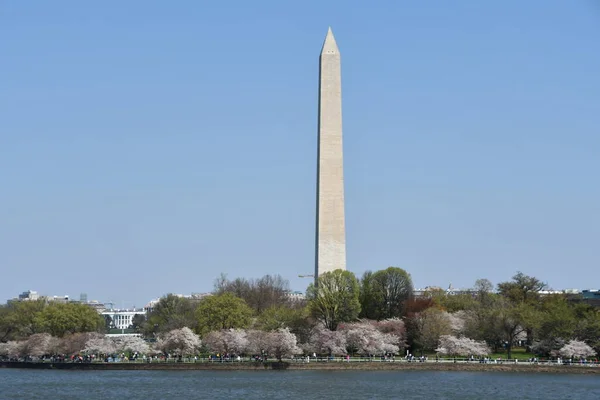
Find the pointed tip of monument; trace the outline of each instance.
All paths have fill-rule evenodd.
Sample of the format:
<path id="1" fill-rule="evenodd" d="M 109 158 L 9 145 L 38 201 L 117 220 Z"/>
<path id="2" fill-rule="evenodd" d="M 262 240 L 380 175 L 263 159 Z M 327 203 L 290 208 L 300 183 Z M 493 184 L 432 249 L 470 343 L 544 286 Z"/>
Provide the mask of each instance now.
<path id="1" fill-rule="evenodd" d="M 339 54 L 339 50 L 334 36 L 331 28 L 329 25 L 328 29 L 324 43 L 322 49 L 321 54 Z"/>

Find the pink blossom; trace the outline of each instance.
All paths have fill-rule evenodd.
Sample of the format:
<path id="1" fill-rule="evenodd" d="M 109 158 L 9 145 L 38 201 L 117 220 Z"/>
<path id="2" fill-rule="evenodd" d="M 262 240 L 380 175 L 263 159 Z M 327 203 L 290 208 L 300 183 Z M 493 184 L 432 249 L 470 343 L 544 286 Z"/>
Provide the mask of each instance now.
<path id="1" fill-rule="evenodd" d="M 95 334 L 89 338 L 86 342 L 83 352 L 91 354 L 100 354 L 107 355 L 114 354 L 117 350 L 114 341 L 108 337 L 99 334 Z"/>
<path id="2" fill-rule="evenodd" d="M 22 342 L 20 353 L 23 355 L 38 357 L 51 354 L 52 353 L 51 348 L 53 343 L 56 339 L 47 333 L 32 334 L 26 341 Z"/>
<path id="3" fill-rule="evenodd" d="M 146 341 L 140 337 L 134 336 L 123 336 L 112 339 L 118 352 L 128 352 L 142 354 L 146 354 L 150 351 L 150 347 Z"/>
<path id="4" fill-rule="evenodd" d="M 273 332 L 254 331 L 248 331 L 247 335 L 248 339 L 248 350 L 254 354 L 262 354 L 264 353 L 272 355 L 281 360 L 284 357 L 300 354 L 302 351 L 297 345 L 297 339 L 295 335 L 290 332 L 288 328 L 281 328 Z"/>
<path id="5" fill-rule="evenodd" d="M 340 331 L 345 335 L 347 346 L 355 352 L 362 354 L 372 355 L 377 354 L 390 353 L 397 354 L 400 348 L 399 345 L 401 339 L 396 335 L 388 333 L 383 333 L 378 330 L 375 325 L 369 322 L 362 321 L 357 323 L 346 324 L 340 327 Z"/>
<path id="6" fill-rule="evenodd" d="M 596 355 L 596 353 L 593 348 L 592 348 L 584 342 L 576 340 L 571 340 L 559 350 L 560 355 L 564 357 L 574 357 L 583 358 L 592 357 Z"/>
<path id="7" fill-rule="evenodd" d="M 213 331 L 204 337 L 204 343 L 210 351 L 228 354 L 244 354 L 248 348 L 248 338 L 245 330 L 237 329 L 225 329 L 227 330 Z"/>
<path id="8" fill-rule="evenodd" d="M 171 353 L 179 355 L 190 355 L 195 353 L 201 345 L 201 339 L 190 329 L 186 327 L 180 329 L 176 329 L 168 332 L 158 340 L 156 347 L 160 350 L 166 353 Z"/>
<path id="9" fill-rule="evenodd" d="M 490 353 L 490 349 L 485 342 L 480 342 L 464 337 L 457 337 L 449 335 L 441 335 L 439 342 L 439 346 L 435 351 L 441 354 L 447 355 L 470 356 L 470 355 L 477 356 L 483 356 Z"/>
<path id="10" fill-rule="evenodd" d="M 22 343 L 21 343 L 14 341 L 10 341 L 6 343 L 0 343 L 0 356 L 8 357 L 13 358 L 13 357 L 17 357 L 20 355 L 21 347 Z"/>
<path id="11" fill-rule="evenodd" d="M 339 331 L 332 331 L 318 324 L 313 330 L 309 338 L 309 342 L 303 346 L 306 351 L 310 353 L 314 352 L 316 353 L 334 355 L 346 354 L 346 338 L 343 332 Z"/>

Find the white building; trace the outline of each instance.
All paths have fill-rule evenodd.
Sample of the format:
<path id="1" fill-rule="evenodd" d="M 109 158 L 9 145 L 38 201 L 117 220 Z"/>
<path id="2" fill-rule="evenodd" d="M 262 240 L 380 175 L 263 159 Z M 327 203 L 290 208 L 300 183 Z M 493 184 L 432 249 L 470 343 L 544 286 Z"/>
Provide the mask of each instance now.
<path id="1" fill-rule="evenodd" d="M 18 295 L 18 301 L 36 301 L 40 299 L 40 297 L 37 291 L 28 290 Z"/>
<path id="2" fill-rule="evenodd" d="M 293 302 L 306 300 L 306 296 L 305 293 L 298 291 L 289 291 L 285 293 L 285 298 Z"/>
<path id="3" fill-rule="evenodd" d="M 112 322 L 111 326 L 117 329 L 128 329 L 132 325 L 134 316 L 137 315 L 144 315 L 145 311 L 141 309 L 121 310 L 116 309 L 112 310 L 108 310 L 101 312 L 101 315 L 110 317 Z"/>
<path id="4" fill-rule="evenodd" d="M 212 296 L 212 293 L 193 293 L 189 295 L 175 294 L 171 293 L 170 295 L 176 296 L 176 297 L 199 301 L 208 296 Z M 145 313 L 149 313 L 153 311 L 154 307 L 158 304 L 161 299 L 160 298 L 150 300 L 144 307 L 143 310 Z"/>

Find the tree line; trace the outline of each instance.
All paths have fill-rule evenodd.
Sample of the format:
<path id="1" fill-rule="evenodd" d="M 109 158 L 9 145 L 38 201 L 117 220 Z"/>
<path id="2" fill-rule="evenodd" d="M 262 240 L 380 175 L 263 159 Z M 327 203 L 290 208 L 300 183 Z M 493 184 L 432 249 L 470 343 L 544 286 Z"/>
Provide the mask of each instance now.
<path id="1" fill-rule="evenodd" d="M 57 337 L 83 332 L 102 332 L 105 327 L 105 320 L 96 310 L 84 304 L 72 303 L 48 303 L 42 300 L 32 301 L 10 302 L 4 305 L 0 305 L 0 343 L 17 340 L 23 340 L 34 334 L 45 333 Z"/>
<path id="2" fill-rule="evenodd" d="M 477 280 L 472 290 L 457 294 L 449 294 L 440 289 L 432 289 L 415 297 L 410 274 L 401 268 L 391 267 L 374 272 L 368 271 L 359 279 L 351 271 L 337 270 L 320 275 L 316 284 L 308 285 L 306 301 L 290 301 L 286 295 L 289 289 L 289 283 L 279 276 L 268 275 L 256 280 L 217 278 L 212 295 L 198 300 L 165 295 L 136 327 L 147 340 L 163 343 L 168 336 L 185 328 L 197 336 L 205 351 L 236 352 L 254 352 L 261 346 L 279 354 L 287 353 L 277 349 L 276 343 L 287 343 L 288 353 L 297 351 L 330 355 L 353 354 L 418 354 L 477 355 L 503 352 L 510 359 L 515 346 L 525 347 L 528 352 L 543 357 L 556 357 L 570 353 L 575 357 L 589 357 L 600 351 L 600 310 L 578 299 L 561 294 L 543 294 L 546 284 L 536 278 L 518 272 L 508 281 L 493 285 L 486 279 Z M 95 311 L 89 314 L 82 311 L 87 306 L 72 304 L 43 305 L 35 302 L 22 302 L 0 307 L 0 342 L 25 341 L 30 335 L 43 333 L 58 337 L 68 337 L 81 332 L 102 331 L 105 326 Z M 280 335 L 288 335 L 286 341 Z"/>

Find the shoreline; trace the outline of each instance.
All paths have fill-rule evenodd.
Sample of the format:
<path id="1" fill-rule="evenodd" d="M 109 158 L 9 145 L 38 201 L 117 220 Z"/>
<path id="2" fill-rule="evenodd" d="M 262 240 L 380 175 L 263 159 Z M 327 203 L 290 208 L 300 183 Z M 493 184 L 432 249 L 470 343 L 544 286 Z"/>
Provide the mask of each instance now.
<path id="1" fill-rule="evenodd" d="M 0 362 L 0 368 L 51 370 L 91 370 L 95 371 L 110 370 L 160 370 L 179 371 L 202 370 L 229 371 L 304 370 L 343 371 L 341 370 L 358 371 L 453 371 L 476 372 L 503 372 L 536 373 L 585 374 L 600 374 L 600 365 L 582 365 L 578 364 L 568 365 L 514 364 L 485 364 L 464 362 L 460 363 L 414 362 L 356 362 L 352 363 L 340 362 L 323 362 L 303 363 L 285 362 L 255 362 L 231 363 L 210 362 L 192 363 L 73 363 L 27 362 Z"/>

